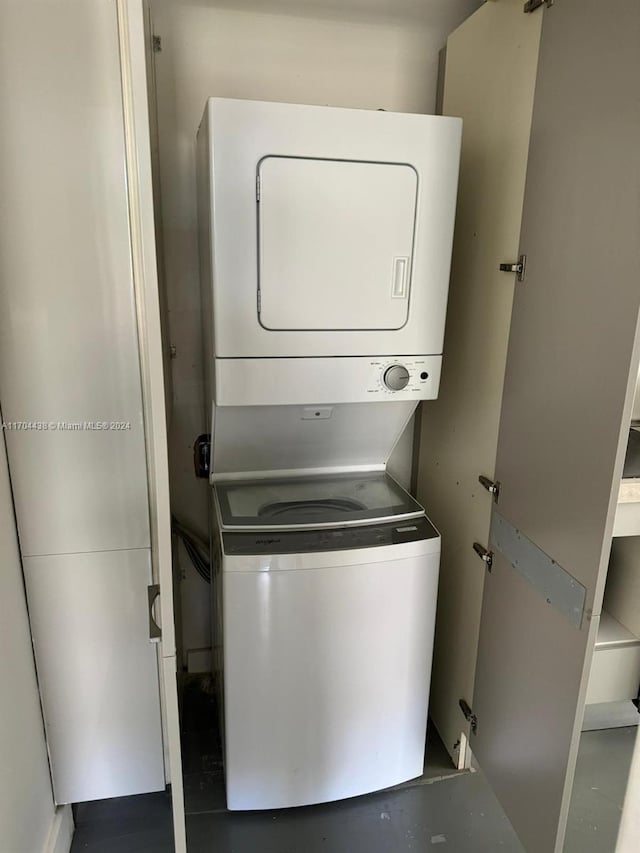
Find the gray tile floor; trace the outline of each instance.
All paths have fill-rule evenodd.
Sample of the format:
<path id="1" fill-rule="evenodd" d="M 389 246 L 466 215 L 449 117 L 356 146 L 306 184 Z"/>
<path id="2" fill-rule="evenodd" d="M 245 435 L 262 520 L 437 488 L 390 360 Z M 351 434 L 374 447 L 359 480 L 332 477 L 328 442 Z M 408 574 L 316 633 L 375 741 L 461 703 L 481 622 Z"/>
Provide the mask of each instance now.
<path id="1" fill-rule="evenodd" d="M 272 812 L 230 813 L 224 808 L 224 791 L 217 734 L 201 724 L 203 719 L 215 719 L 207 702 L 197 699 L 186 703 L 184 717 L 185 794 L 189 853 L 525 853 L 482 773 L 455 772 L 437 735 L 430 731 L 427 753 L 430 759 L 422 779 L 380 793 L 331 804 Z M 565 853 L 613 853 L 635 728 L 583 733 L 571 808 Z M 76 810 L 76 833 L 71 853 L 168 853 L 172 852 L 170 800 L 164 793 L 81 805 Z"/>
<path id="2" fill-rule="evenodd" d="M 273 812 L 196 814 L 189 816 L 187 822 L 189 853 L 253 853 L 258 850 L 262 853 L 418 853 L 431 850 L 446 853 L 523 853 L 521 847 L 489 788 L 479 773 L 451 776 L 443 780 L 327 805 Z"/>
<path id="3" fill-rule="evenodd" d="M 581 739 L 564 848 L 564 853 L 584 853 L 589 850 L 595 853 L 608 853 L 614 851 L 637 729 L 633 727 L 598 731 L 584 732 Z"/>

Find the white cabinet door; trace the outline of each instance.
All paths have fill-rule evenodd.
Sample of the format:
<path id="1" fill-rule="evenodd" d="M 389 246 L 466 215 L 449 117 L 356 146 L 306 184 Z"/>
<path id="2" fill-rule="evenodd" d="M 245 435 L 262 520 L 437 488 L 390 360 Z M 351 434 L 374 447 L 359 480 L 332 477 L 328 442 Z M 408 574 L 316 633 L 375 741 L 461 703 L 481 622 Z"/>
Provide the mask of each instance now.
<path id="1" fill-rule="evenodd" d="M 638 369 L 640 235 L 640 112 L 637 108 L 637 81 L 640 76 L 640 6 L 619 0 L 604 4 L 589 0 L 564 0 L 544 12 L 520 248 L 527 256 L 526 279 L 515 288 L 495 475 L 502 485 L 492 524 L 493 569 L 486 576 L 473 707 L 478 723 L 470 744 L 526 849 L 532 853 L 561 851 L 592 653 L 600 614 L 617 496 Z"/>
<path id="2" fill-rule="evenodd" d="M 156 646 L 150 643 L 144 615 L 151 572 L 149 549 L 24 558 L 23 565 L 56 803 L 69 803 L 165 789 Z"/>
<path id="3" fill-rule="evenodd" d="M 118 37 L 115 8 L 110 4 L 66 0 L 58 10 L 43 2 L 11 7 L 4 25 L 15 33 L 3 55 L 5 84 L 0 93 L 3 127 L 0 149 L 0 184 L 3 201 L 0 221 L 0 385 L 16 511 L 23 556 L 149 547 L 148 497 L 135 303 L 132 285 Z M 25 76 L 25 65 L 35 69 Z"/>
<path id="4" fill-rule="evenodd" d="M 260 182 L 259 227 L 259 263 L 260 321 L 265 328 L 275 330 L 312 330 L 398 329 L 407 323 L 418 183 L 418 174 L 410 165 L 402 164 L 269 156 L 260 162 L 257 174 Z"/>

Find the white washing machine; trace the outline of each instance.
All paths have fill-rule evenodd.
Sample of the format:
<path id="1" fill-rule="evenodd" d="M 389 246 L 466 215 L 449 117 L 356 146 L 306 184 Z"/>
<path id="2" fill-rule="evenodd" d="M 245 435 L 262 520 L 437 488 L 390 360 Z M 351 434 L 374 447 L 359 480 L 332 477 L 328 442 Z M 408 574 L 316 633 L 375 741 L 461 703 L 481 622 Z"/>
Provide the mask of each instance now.
<path id="1" fill-rule="evenodd" d="M 272 809 L 331 801 L 375 791 L 421 775 L 423 768 L 441 539 L 419 506 L 385 471 L 219 483 L 215 485 L 216 536 L 219 559 L 213 585 L 219 634 L 227 804 L 230 810 Z"/>

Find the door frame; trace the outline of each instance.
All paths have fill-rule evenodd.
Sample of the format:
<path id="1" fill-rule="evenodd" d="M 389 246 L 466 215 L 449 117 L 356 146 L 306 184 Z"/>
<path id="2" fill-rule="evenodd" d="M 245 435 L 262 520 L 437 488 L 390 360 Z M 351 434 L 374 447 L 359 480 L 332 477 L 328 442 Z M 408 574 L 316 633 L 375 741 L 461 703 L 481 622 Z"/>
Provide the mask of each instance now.
<path id="1" fill-rule="evenodd" d="M 120 48 L 120 58 L 132 266 L 137 320 L 147 461 L 153 583 L 160 587 L 159 603 L 153 615 L 162 630 L 158 644 L 166 776 L 171 785 L 175 853 L 187 853 L 177 679 L 176 641 L 174 619 L 172 551 L 163 349 L 156 250 L 146 58 L 144 10 L 142 0 L 115 0 Z"/>

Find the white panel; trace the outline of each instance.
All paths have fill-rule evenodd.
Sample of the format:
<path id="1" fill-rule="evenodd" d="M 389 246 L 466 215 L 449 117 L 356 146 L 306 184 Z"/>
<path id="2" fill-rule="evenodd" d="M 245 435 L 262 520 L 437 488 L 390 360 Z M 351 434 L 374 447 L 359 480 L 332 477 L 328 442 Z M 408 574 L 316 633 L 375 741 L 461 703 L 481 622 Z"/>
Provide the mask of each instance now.
<path id="1" fill-rule="evenodd" d="M 441 354 L 442 349 L 457 183 L 461 130 L 460 119 L 386 112 L 210 98 L 199 133 L 207 135 L 212 146 L 214 315 L 203 318 L 214 325 L 215 355 L 219 357 L 362 355 L 405 353 Z M 392 331 L 271 331 L 260 325 L 256 308 L 258 259 L 256 237 L 257 228 L 256 169 L 261 158 L 274 154 L 290 157 L 404 163 L 414 167 L 419 176 L 409 318 L 401 330 Z M 212 275 L 205 265 L 202 286 L 208 286 Z M 204 170 L 198 181 L 206 188 L 207 174 Z"/>
<path id="2" fill-rule="evenodd" d="M 313 358 L 215 359 L 215 401 L 218 406 L 313 404 L 322 404 L 435 399 L 438 393 L 442 358 L 438 356 L 399 356 L 392 358 Z M 397 364 L 405 366 L 410 376 L 407 386 L 398 392 L 385 386 L 384 377 L 387 368 Z"/>
<path id="3" fill-rule="evenodd" d="M 608 613 L 603 610 L 600 619 L 594 655 L 592 662 L 586 700 L 587 704 L 615 702 L 637 698 L 640 681 L 640 640 Z"/>
<path id="4" fill-rule="evenodd" d="M 407 165 L 279 157 L 266 157 L 259 165 L 260 196 L 258 208 L 259 228 L 259 257 L 260 323 L 271 330 L 399 329 L 407 322 L 417 193 L 417 172 Z"/>
<path id="5" fill-rule="evenodd" d="M 385 787 L 421 775 L 423 764 L 439 557 L 435 556 L 302 571 L 223 574 L 227 807 L 233 809 L 274 808 L 340 799 Z"/>
<path id="6" fill-rule="evenodd" d="M 1 552 L 0 589 L 0 847 L 7 853 L 37 853 L 44 850 L 54 816 L 54 807 L 38 689 L 32 651 L 29 621 L 25 597 L 4 440 L 0 433 L 0 546 Z M 22 25 L 21 17 L 13 14 L 9 19 L 5 15 L 0 34 L 0 50 L 4 49 L 4 35 L 15 38 Z"/>
<path id="7" fill-rule="evenodd" d="M 149 550 L 137 550 L 25 558 L 24 567 L 34 644 L 56 802 L 65 803 L 165 790 L 156 646 L 148 640 L 147 587 L 151 580 Z"/>
<path id="8" fill-rule="evenodd" d="M 215 409 L 214 417 L 212 474 L 300 471 L 314 469 L 345 469 L 383 467 L 415 408 L 415 403 L 409 402 L 340 404 L 318 408 L 301 406 L 222 407 Z M 315 417 L 318 410 L 323 417 Z"/>
<path id="9" fill-rule="evenodd" d="M 634 421 L 640 420 L 640 372 L 636 382 L 636 388 L 635 392 L 633 409 L 632 413 L 632 417 Z"/>
<path id="10" fill-rule="evenodd" d="M 498 271 L 499 262 L 517 257 L 541 26 L 541 14 L 524 15 L 522 0 L 487 2 L 452 35 L 447 43 L 443 110 L 463 117 L 464 127 L 460 182 L 442 378 L 438 401 L 422 408 L 417 496 L 429 509 L 444 538 L 434 661 L 431 715 L 448 750 L 457 763 L 461 729 L 468 733 L 468 724 L 460 713 L 459 698 L 472 696 L 484 577 L 470 543 L 487 541 L 492 501 L 478 484 L 478 474 L 493 475 L 515 276 Z"/>
<path id="11" fill-rule="evenodd" d="M 640 536 L 631 536 L 614 540 L 608 569 L 604 603 L 604 607 L 613 617 L 635 636 L 640 637 Z"/>
<path id="12" fill-rule="evenodd" d="M 131 267 L 118 37 L 114 4 L 74 1 L 55 13 L 48 4 L 34 4 L 30 23 L 32 58 L 21 38 L 5 45 L 16 66 L 3 91 L 3 130 L 0 140 L 0 181 L 3 203 L 0 213 L 0 389 L 5 420 L 19 425 L 6 431 L 22 551 L 29 555 L 149 546 L 148 506 L 139 364 Z M 107 429 L 85 428 L 85 423 L 106 423 Z M 24 68 L 33 64 L 39 72 L 25 75 Z M 70 431 L 57 425 L 62 422 L 74 424 Z M 35 29 L 43 36 L 33 43 Z"/>
<path id="13" fill-rule="evenodd" d="M 614 522 L 613 537 L 632 537 L 640 535 L 640 481 L 623 479 L 620 485 Z"/>
<path id="14" fill-rule="evenodd" d="M 595 651 L 592 663 L 586 699 L 587 704 L 605 703 L 636 699 L 640 682 L 640 642 L 634 646 L 599 650 Z"/>

